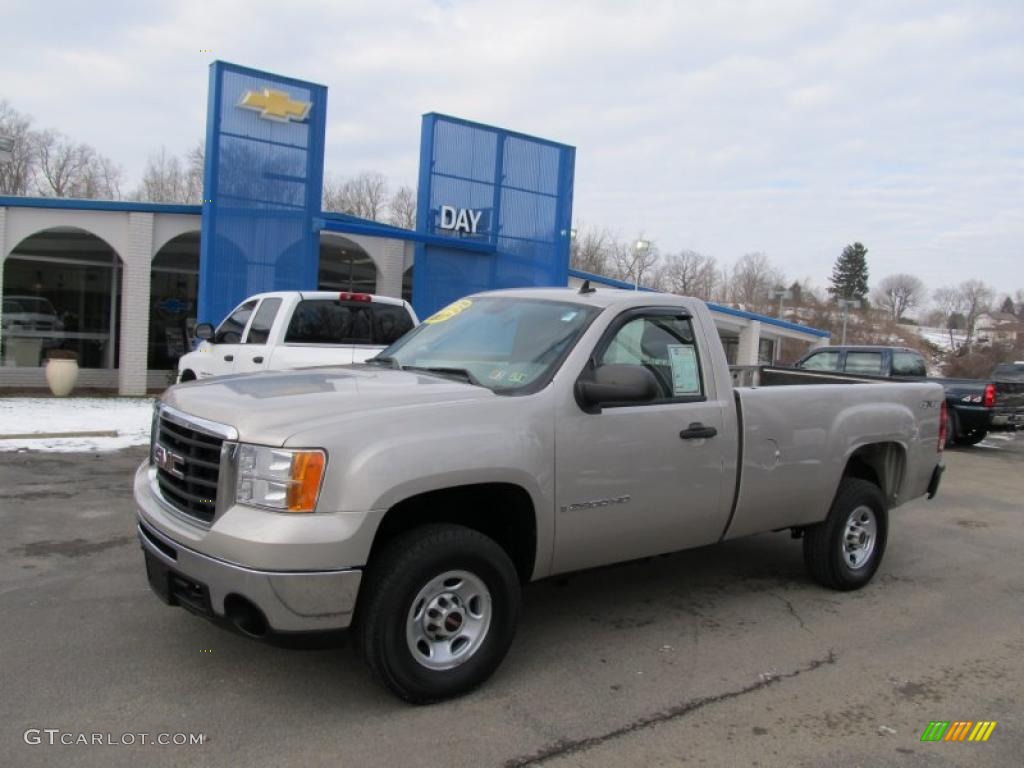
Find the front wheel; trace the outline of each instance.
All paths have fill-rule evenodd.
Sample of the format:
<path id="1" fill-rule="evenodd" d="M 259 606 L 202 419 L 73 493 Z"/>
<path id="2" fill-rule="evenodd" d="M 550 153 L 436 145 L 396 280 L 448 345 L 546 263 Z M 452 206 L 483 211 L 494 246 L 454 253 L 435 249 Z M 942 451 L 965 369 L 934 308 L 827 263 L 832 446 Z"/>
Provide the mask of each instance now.
<path id="1" fill-rule="evenodd" d="M 464 694 L 487 679 L 504 659 L 515 633 L 520 607 L 520 590 L 517 572 L 507 553 L 493 540 L 474 530 L 457 525 L 433 524 L 411 530 L 390 542 L 372 561 L 366 573 L 357 620 L 360 644 L 371 674 L 401 698 L 420 705 Z"/>
<path id="2" fill-rule="evenodd" d="M 858 589 L 868 583 L 878 569 L 886 547 L 888 518 L 883 494 L 876 485 L 863 479 L 846 477 L 842 479 L 829 515 L 823 522 L 806 529 L 803 539 L 804 564 L 812 578 L 824 586 L 843 591 Z"/>

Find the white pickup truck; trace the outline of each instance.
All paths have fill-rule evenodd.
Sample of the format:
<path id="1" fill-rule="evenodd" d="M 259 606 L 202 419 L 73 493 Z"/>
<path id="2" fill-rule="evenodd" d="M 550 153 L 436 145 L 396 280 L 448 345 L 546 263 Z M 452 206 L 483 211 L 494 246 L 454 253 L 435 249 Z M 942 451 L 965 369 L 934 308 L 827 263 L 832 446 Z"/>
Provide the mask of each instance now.
<path id="1" fill-rule="evenodd" d="M 184 382 L 228 374 L 363 362 L 395 341 L 418 324 L 417 316 L 409 303 L 400 299 L 363 293 L 312 291 L 264 292 L 247 298 L 215 329 L 204 322 L 196 327 L 196 336 L 203 340 L 194 351 L 182 356 L 178 364 L 178 382 Z"/>
<path id="2" fill-rule="evenodd" d="M 170 387 L 155 408 L 152 452 L 134 477 L 139 533 L 151 588 L 165 600 L 256 637 L 352 627 L 373 673 L 400 697 L 423 703 L 463 693 L 489 677 L 510 648 L 518 620 L 522 582 L 770 531 L 791 530 L 802 539 L 809 576 L 827 587 L 846 591 L 867 585 L 883 560 L 891 509 L 937 490 L 941 478 L 945 399 L 939 384 L 864 382 L 791 369 L 764 369 L 757 388 L 735 388 L 713 319 L 703 302 L 678 296 L 586 288 L 504 290 L 467 297 L 441 310 L 367 364 L 226 377 Z"/>

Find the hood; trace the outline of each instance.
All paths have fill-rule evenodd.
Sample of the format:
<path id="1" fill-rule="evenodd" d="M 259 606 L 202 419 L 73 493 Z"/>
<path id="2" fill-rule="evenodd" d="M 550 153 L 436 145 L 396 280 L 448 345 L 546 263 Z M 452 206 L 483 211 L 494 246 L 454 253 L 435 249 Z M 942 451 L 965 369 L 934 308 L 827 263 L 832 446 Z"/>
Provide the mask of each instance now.
<path id="1" fill-rule="evenodd" d="M 185 413 L 235 427 L 242 440 L 281 446 L 293 434 L 334 421 L 342 421 L 356 414 L 363 416 L 370 412 L 378 412 L 382 415 L 407 409 L 429 407 L 434 404 L 477 400 L 496 397 L 490 389 L 428 374 L 387 369 L 375 366 L 353 365 L 225 376 L 178 385 L 171 388 L 161 398 L 163 402 Z"/>

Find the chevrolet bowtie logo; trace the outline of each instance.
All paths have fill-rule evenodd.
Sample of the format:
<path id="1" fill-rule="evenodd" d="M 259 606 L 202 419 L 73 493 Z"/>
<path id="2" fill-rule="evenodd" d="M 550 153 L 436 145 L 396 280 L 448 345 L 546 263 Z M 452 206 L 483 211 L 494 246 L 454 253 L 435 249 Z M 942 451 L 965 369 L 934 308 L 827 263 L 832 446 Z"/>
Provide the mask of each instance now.
<path id="1" fill-rule="evenodd" d="M 305 119 L 312 105 L 311 103 L 292 99 L 286 92 L 272 89 L 263 89 L 259 91 L 250 90 L 244 94 L 238 104 L 239 107 L 256 111 L 260 113 L 260 117 L 281 122 L 301 121 Z"/>

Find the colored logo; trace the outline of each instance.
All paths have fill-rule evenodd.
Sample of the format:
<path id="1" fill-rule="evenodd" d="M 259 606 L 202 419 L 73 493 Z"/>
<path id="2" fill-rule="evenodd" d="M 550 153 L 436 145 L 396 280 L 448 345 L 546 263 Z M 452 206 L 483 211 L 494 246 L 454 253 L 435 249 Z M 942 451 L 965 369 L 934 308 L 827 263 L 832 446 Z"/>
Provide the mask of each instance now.
<path id="1" fill-rule="evenodd" d="M 949 741 L 968 741 L 983 742 L 988 740 L 998 721 L 933 721 L 928 724 L 919 741 L 926 742 Z"/>
<path id="2" fill-rule="evenodd" d="M 238 107 L 257 111 L 261 118 L 282 122 L 300 122 L 305 120 L 313 103 L 293 99 L 284 91 L 269 89 L 263 89 L 259 91 L 251 90 L 246 92 L 238 103 Z"/>

